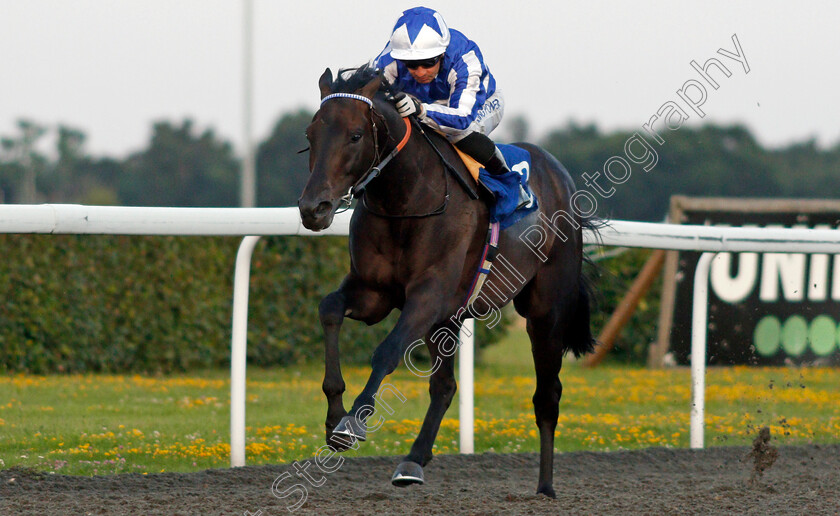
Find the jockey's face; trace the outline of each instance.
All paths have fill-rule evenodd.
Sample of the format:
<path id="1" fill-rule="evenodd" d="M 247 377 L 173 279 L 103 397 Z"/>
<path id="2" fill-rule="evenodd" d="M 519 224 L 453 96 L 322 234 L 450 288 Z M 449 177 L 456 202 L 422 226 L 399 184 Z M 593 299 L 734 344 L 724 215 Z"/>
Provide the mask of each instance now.
<path id="1" fill-rule="evenodd" d="M 441 64 L 440 55 L 438 58 L 434 59 L 434 63 L 430 66 L 422 61 L 405 61 L 406 66 L 413 79 L 422 84 L 428 84 L 436 77 L 440 70 Z"/>

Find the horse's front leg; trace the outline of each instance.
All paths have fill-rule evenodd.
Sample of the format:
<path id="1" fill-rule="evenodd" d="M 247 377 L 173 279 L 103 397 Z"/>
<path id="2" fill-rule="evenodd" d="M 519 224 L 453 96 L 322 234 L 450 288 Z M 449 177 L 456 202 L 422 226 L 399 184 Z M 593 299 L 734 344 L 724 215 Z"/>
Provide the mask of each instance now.
<path id="1" fill-rule="evenodd" d="M 397 486 L 405 486 L 424 483 L 423 468 L 432 458 L 432 449 L 444 415 L 451 403 L 457 388 L 454 373 L 454 355 L 459 343 L 460 324 L 449 321 L 442 325 L 436 325 L 427 337 L 426 344 L 430 353 L 431 365 L 428 370 L 421 370 L 411 364 L 408 364 L 417 375 L 430 376 L 429 383 L 430 403 L 419 433 L 408 454 L 397 468 L 392 478 L 392 483 Z M 405 359 L 410 361 L 410 355 Z"/>
<path id="2" fill-rule="evenodd" d="M 328 408 L 325 423 L 326 443 L 336 449 L 346 449 L 347 445 L 334 439 L 333 430 L 340 420 L 348 412 L 344 409 L 342 396 L 345 390 L 345 384 L 340 367 L 338 339 L 346 308 L 346 298 L 340 290 L 327 295 L 321 302 L 319 306 L 319 315 L 325 338 L 325 374 L 322 389 L 327 398 Z"/>
<path id="3" fill-rule="evenodd" d="M 342 397 L 345 390 L 345 384 L 341 371 L 339 349 L 339 332 L 345 316 L 372 324 L 384 318 L 392 309 L 387 298 L 378 292 L 367 289 L 352 281 L 346 280 L 340 289 L 324 297 L 319 306 L 319 315 L 325 338 L 325 374 L 322 386 L 323 391 L 327 398 L 328 406 L 325 428 L 327 444 L 339 451 L 346 450 L 352 442 L 335 438 L 333 431 L 339 422 L 347 413 L 343 405 Z"/>
<path id="4" fill-rule="evenodd" d="M 366 420 L 373 412 L 375 405 L 374 397 L 385 377 L 394 371 L 401 361 L 406 350 L 412 343 L 422 339 L 441 316 L 441 302 L 442 296 L 437 281 L 430 281 L 421 285 L 417 285 L 408 291 L 404 307 L 396 325 L 384 340 L 376 347 L 371 360 L 372 371 L 364 388 L 355 400 L 352 408 L 348 415 L 343 417 L 334 431 L 351 442 L 358 440 L 362 441 L 366 439 Z"/>

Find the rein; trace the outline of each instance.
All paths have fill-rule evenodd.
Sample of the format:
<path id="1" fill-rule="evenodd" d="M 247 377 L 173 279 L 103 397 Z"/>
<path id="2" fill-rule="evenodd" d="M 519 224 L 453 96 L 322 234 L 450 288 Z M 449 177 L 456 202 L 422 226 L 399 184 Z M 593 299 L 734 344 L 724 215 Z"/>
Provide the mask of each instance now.
<path id="1" fill-rule="evenodd" d="M 364 208 L 371 214 L 385 218 L 422 218 L 441 214 L 445 212 L 450 198 L 448 177 L 445 169 L 452 169 L 451 165 L 444 159 L 440 152 L 418 124 L 417 128 L 429 143 L 437 154 L 443 161 L 445 168 L 444 172 L 445 188 L 444 200 L 440 206 L 431 212 L 419 214 L 395 215 L 374 211 L 367 203 L 367 198 L 363 195 L 366 187 L 371 181 L 380 175 L 382 170 L 405 146 L 409 140 L 412 133 L 412 126 L 413 117 L 403 118 L 406 128 L 405 134 L 401 140 L 389 154 L 376 165 L 372 165 L 364 175 L 349 189 L 348 193 L 339 199 L 347 205 L 336 213 L 348 210 L 353 199 L 361 197 Z M 350 93 L 335 93 L 326 96 L 321 100 L 321 104 L 333 98 L 348 98 L 365 102 L 369 107 L 371 114 L 371 125 L 374 144 L 374 163 L 378 160 L 380 155 L 377 126 L 373 116 L 375 114 L 384 120 L 383 116 L 376 112 L 372 100 L 364 96 Z"/>
<path id="2" fill-rule="evenodd" d="M 408 141 L 411 135 L 411 125 L 408 119 L 402 119 L 405 121 L 406 131 L 402 139 L 397 145 L 378 165 L 371 167 L 368 171 L 351 189 L 347 195 L 353 197 L 361 196 L 366 185 L 381 173 L 381 169 L 385 167 L 402 149 Z M 372 122 L 374 127 L 374 135 L 376 135 L 375 130 L 375 122 Z M 375 151 L 375 155 L 378 155 L 378 147 Z M 377 141 L 376 136 L 373 141 Z M 375 144 L 376 148 L 379 145 Z"/>

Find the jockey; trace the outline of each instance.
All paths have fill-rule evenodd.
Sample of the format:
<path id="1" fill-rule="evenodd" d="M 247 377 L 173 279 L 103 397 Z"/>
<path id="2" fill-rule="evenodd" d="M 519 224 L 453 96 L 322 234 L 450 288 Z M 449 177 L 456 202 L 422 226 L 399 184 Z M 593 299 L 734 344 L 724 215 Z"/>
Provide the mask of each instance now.
<path id="1" fill-rule="evenodd" d="M 478 46 L 459 31 L 448 28 L 440 14 L 426 7 L 416 7 L 403 12 L 395 25 L 389 42 L 372 64 L 383 71 L 384 78 L 402 92 L 395 97 L 397 110 L 404 117 L 414 114 L 423 122 L 440 132 L 460 150 L 482 164 L 488 173 L 496 175 L 510 172 L 500 151 L 487 135 L 500 123 L 504 110 L 504 100 Z M 519 193 L 524 204 L 531 200 L 523 190 Z"/>

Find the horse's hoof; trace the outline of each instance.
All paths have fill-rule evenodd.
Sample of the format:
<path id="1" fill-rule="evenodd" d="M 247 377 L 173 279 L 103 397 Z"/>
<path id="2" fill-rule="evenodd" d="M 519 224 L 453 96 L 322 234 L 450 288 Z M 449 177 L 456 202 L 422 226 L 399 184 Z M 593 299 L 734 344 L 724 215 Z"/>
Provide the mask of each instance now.
<path id="1" fill-rule="evenodd" d="M 349 438 L 345 436 L 335 435 L 329 432 L 326 440 L 326 444 L 330 447 L 337 452 L 343 452 L 351 448 L 354 443 L 355 445 L 355 440 Z"/>
<path id="2" fill-rule="evenodd" d="M 355 441 L 366 441 L 366 430 L 365 425 L 353 416 L 348 416 L 343 417 L 333 430 L 333 434 L 338 436 L 343 440 L 349 441 L 351 444 Z"/>
<path id="3" fill-rule="evenodd" d="M 393 485 L 400 487 L 405 487 L 414 484 L 424 484 L 423 467 L 416 463 L 411 461 L 403 461 L 397 467 L 391 481 Z"/>
<path id="4" fill-rule="evenodd" d="M 548 484 L 548 486 L 539 487 L 536 494 L 542 494 L 549 497 L 553 499 L 556 499 L 556 495 L 554 490 L 552 486 Z"/>

